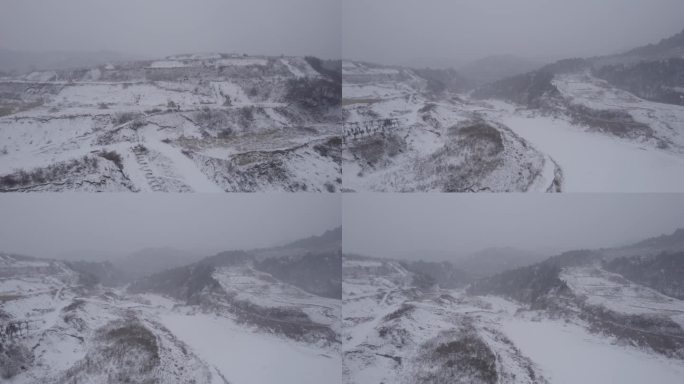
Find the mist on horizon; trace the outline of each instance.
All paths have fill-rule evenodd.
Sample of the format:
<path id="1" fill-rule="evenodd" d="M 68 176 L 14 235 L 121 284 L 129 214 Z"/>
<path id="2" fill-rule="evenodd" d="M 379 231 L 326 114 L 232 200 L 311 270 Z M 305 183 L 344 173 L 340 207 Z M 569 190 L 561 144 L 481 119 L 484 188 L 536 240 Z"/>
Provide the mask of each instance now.
<path id="1" fill-rule="evenodd" d="M 604 248 L 627 245 L 652 237 L 671 233 L 678 228 L 684 228 L 684 195 L 670 194 L 568 194 L 564 195 L 516 194 L 461 194 L 457 196 L 445 194 L 364 194 L 358 195 L 351 194 L 343 196 L 344 212 L 343 221 L 344 231 L 343 244 L 344 252 L 379 257 L 436 261 L 449 260 L 453 261 L 487 249 L 508 247 L 533 253 L 542 253 L 552 256 L 568 250 Z"/>
<path id="2" fill-rule="evenodd" d="M 228 250 L 246 250 L 276 246 L 323 233 L 341 225 L 340 199 L 339 195 L 295 194 L 209 194 L 171 195 L 73 194 L 68 193 L 51 195 L 8 195 L 0 197 L 0 209 L 4 216 L 13 218 L 0 222 L 0 252 L 18 253 L 36 257 L 103 260 L 130 254 L 141 250 L 161 248 L 188 251 L 191 255 L 203 254 L 207 256 L 216 252 Z"/>
<path id="3" fill-rule="evenodd" d="M 684 12 L 684 2 L 676 0 L 622 0 L 555 2 L 540 0 L 509 1 L 505 0 L 430 0 L 419 2 L 404 0 L 348 0 L 343 2 L 343 57 L 347 59 L 369 61 L 383 64 L 445 66 L 449 63 L 459 65 L 493 55 L 513 55 L 530 60 L 548 62 L 564 58 L 614 54 L 639 46 L 659 41 L 680 32 L 684 27 L 681 16 Z"/>
<path id="4" fill-rule="evenodd" d="M 117 52 L 128 57 L 152 58 L 176 54 L 216 52 L 261 55 L 290 55 L 297 56 L 312 55 L 334 59 L 340 56 L 341 25 L 339 1 L 333 0 L 254 0 L 249 2 L 230 0 L 150 0 L 146 1 L 122 0 L 114 2 L 103 0 L 73 0 L 51 1 L 29 0 L 5 0 L 0 6 L 0 48 L 27 52 Z"/>

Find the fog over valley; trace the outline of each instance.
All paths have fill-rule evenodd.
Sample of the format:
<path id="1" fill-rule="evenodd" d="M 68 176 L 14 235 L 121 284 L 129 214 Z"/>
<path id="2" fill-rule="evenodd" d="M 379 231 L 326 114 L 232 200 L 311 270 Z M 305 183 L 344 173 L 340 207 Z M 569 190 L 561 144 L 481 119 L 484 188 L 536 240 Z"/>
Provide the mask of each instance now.
<path id="1" fill-rule="evenodd" d="M 340 195 L 264 194 L 123 195 L 119 194 L 47 194 L 0 196 L 0 209 L 5 219 L 0 226 L 0 374 L 1 382 L 72 384 L 78 382 L 103 383 L 262 383 L 281 381 L 292 383 L 340 382 L 341 241 Z M 278 369 L 253 369 L 256 361 Z"/>
<path id="2" fill-rule="evenodd" d="M 148 195 L 126 196 L 114 194 L 58 194 L 39 198 L 23 195 L 2 196 L 0 206 L 4 216 L 14 218 L 0 222 L 0 242 L 3 251 L 39 257 L 93 260 L 125 255 L 148 248 L 172 248 L 206 256 L 219 251 L 258 248 L 275 246 L 322 233 L 340 225 L 340 196 L 280 194 L 266 196 L 236 195 L 229 198 L 222 195 Z"/>
<path id="3" fill-rule="evenodd" d="M 684 203 L 682 194 L 604 194 L 526 195 L 504 194 L 350 194 L 344 195 L 343 323 L 345 383 L 387 382 L 398 383 L 460 383 L 496 384 L 601 383 L 615 381 L 637 384 L 654 380 L 664 383 L 678 383 L 684 373 Z"/>
<path id="4" fill-rule="evenodd" d="M 287 1 L 267 0 L 242 1 L 230 0 L 156 0 L 145 1 L 67 0 L 62 1 L 18 0 L 3 1 L 0 14 L 0 48 L 22 51 L 45 52 L 57 51 L 84 52 L 115 51 L 125 55 L 146 58 L 156 58 L 174 54 L 212 52 L 260 54 L 265 55 L 314 55 L 329 58 L 339 58 L 341 33 L 339 3 L 332 0 L 291 0 Z"/>
<path id="5" fill-rule="evenodd" d="M 684 0 L 0 0 L 0 384 L 600 384 L 682 384 L 684 370 Z"/>
<path id="6" fill-rule="evenodd" d="M 506 194 L 494 195 L 462 195 L 457 198 L 443 194 L 416 195 L 375 194 L 361 195 L 350 194 L 343 197 L 344 249 L 346 253 L 356 253 L 371 256 L 434 261 L 455 260 L 486 249 L 511 247 L 548 257 L 566 250 L 622 246 L 652 236 L 668 234 L 680 227 L 684 228 L 684 196 L 676 194 L 665 195 L 649 194 L 625 195 L 603 194 L 575 194 L 563 196 Z"/>
<path id="7" fill-rule="evenodd" d="M 548 62 L 563 58 L 580 57 L 617 53 L 639 45 L 647 44 L 681 31 L 683 27 L 680 15 L 684 13 L 684 3 L 676 0 L 605 0 L 601 1 L 583 0 L 569 2 L 537 0 L 510 1 L 504 0 L 475 1 L 471 0 L 430 0 L 419 2 L 407 0 L 343 1 L 343 57 L 347 59 L 362 60 L 387 64 L 415 66 L 446 67 L 462 66 L 468 62 L 493 55 L 512 54 L 522 58 Z"/>

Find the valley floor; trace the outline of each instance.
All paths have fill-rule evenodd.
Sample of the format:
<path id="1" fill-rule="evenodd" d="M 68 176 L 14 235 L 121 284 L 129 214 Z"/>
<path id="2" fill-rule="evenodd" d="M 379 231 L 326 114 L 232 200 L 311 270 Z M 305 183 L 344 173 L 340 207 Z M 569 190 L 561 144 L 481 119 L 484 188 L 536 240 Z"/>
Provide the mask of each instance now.
<path id="1" fill-rule="evenodd" d="M 537 310 L 497 296 L 471 296 L 462 290 L 446 289 L 422 291 L 412 286 L 399 264 L 368 261 L 345 260 L 345 267 L 349 272 L 343 283 L 343 326 L 344 382 L 348 384 L 365 383 L 448 383 L 576 383 L 599 384 L 610 382 L 633 384 L 652 382 L 676 384 L 684 377 L 684 360 L 665 356 L 606 334 L 590 331 L 590 325 L 578 317 Z M 562 276 L 579 292 L 610 293 L 621 300 L 620 307 L 627 301 L 632 305 L 625 310 L 632 313 L 636 310 L 669 315 L 684 310 L 684 302 L 655 293 L 651 290 L 628 285 L 624 280 L 617 281 L 612 275 L 583 269 L 574 269 Z M 362 272 L 364 268 L 377 268 L 383 272 L 378 274 Z M 461 346 L 448 352 L 448 345 Z M 601 300 L 614 301 L 607 296 L 601 296 Z M 459 370 L 449 370 L 456 363 Z"/>
<path id="2" fill-rule="evenodd" d="M 575 383 L 600 384 L 611 382 L 630 384 L 640 384 L 650 382 L 673 384 L 679 383 L 684 375 L 684 362 L 625 345 L 616 345 L 614 340 L 590 333 L 583 326 L 570 322 L 551 318 L 541 313 L 519 311 L 517 305 L 497 298 L 485 298 L 483 302 L 467 298 L 462 293 L 445 290 L 433 297 L 399 302 L 389 307 L 378 302 L 371 313 L 365 314 L 366 320 L 345 330 L 348 336 L 345 345 L 345 383 L 395 382 L 408 383 L 412 374 L 411 361 L 417 359 L 420 352 L 420 345 L 450 329 L 456 329 L 471 321 L 479 333 L 488 343 L 497 357 L 497 366 L 503 383 L 514 383 L 519 381 L 505 379 L 512 372 L 529 369 L 535 372 L 537 379 L 543 378 L 554 384 L 570 384 Z M 388 315 L 400 309 L 402 305 L 410 305 L 416 308 L 405 321 L 411 325 L 396 325 L 396 331 L 408 330 L 409 345 L 399 348 L 378 337 L 378 332 L 388 326 L 386 320 Z M 488 340 L 491 335 L 496 335 L 511 342 L 521 355 L 514 359 L 506 348 L 508 342 L 501 343 L 493 338 Z M 440 295 L 450 295 L 456 303 L 447 305 L 443 302 L 436 306 L 434 299 Z M 529 368 L 520 362 L 526 359 L 530 360 Z M 403 364 L 397 365 L 392 359 L 400 358 Z M 522 382 L 545 382 L 521 378 Z M 378 357 L 387 354 L 390 358 Z"/>
<path id="3" fill-rule="evenodd" d="M 296 384 L 341 383 L 341 357 L 327 354 L 317 349 L 294 345 L 276 337 L 253 333 L 225 318 L 201 314 L 189 315 L 177 313 L 170 313 L 161 316 L 161 322 L 174 334 L 197 353 L 201 358 L 209 363 L 224 377 L 231 383 L 257 384 L 264 383 L 291 383 Z"/>
<path id="4" fill-rule="evenodd" d="M 83 295 L 78 293 L 78 288 L 63 286 L 56 288 L 57 280 L 40 282 L 48 286 L 45 291 L 34 291 L 0 303 L 0 309 L 15 319 L 25 319 L 31 321 L 30 332 L 15 340 L 33 351 L 33 361 L 26 363 L 31 369 L 20 370 L 2 381 L 11 384 L 97 382 L 116 382 L 111 378 L 121 374 L 132 382 L 150 382 L 211 384 L 288 383 L 341 383 L 341 358 L 338 351 L 330 347 L 302 341 L 294 341 L 283 336 L 269 333 L 247 324 L 238 324 L 229 313 L 221 311 L 214 313 L 202 311 L 196 306 L 183 305 L 174 300 L 153 294 L 130 295 L 118 290 L 96 295 Z M 110 339 L 112 334 L 127 335 L 139 325 L 155 341 L 152 355 L 138 351 L 140 338 Z M 141 353 L 127 375 L 124 363 L 117 360 L 129 354 L 135 356 Z M 0 279 L 0 292 L 9 292 L 16 288 L 12 284 L 21 282 Z M 123 348 L 125 355 L 108 358 L 113 351 Z M 143 368 L 146 361 L 157 361 L 152 369 Z M 38 282 L 23 281 L 36 288 Z M 114 333 L 102 333 L 113 327 Z"/>
<path id="5" fill-rule="evenodd" d="M 365 64 L 348 62 L 344 68 L 348 81 L 343 83 L 344 108 L 347 114 L 346 146 L 343 155 L 343 187 L 349 191 L 405 192 L 683 192 L 684 186 L 684 106 L 650 102 L 618 89 L 588 74 L 559 75 L 552 81 L 559 95 L 545 96 L 543 107 L 533 108 L 493 99 L 479 100 L 468 94 L 449 93 L 435 94 L 425 90 L 424 80 L 412 70 L 397 68 L 394 81 L 373 73 Z M 368 132 L 365 123 L 396 118 L 397 127 Z M 361 126 L 362 132 L 351 132 Z"/>
<path id="6" fill-rule="evenodd" d="M 684 191 L 684 178 L 678 176 L 684 171 L 684 159 L 683 155 L 648 147 L 641 144 L 609 137 L 598 133 L 587 132 L 561 119 L 520 115 L 503 116 L 502 122 L 523 138 L 556 161 L 563 172 L 563 192 L 673 192 Z"/>
<path id="7" fill-rule="evenodd" d="M 502 322 L 503 331 L 523 353 L 535 362 L 551 383 L 565 384 L 582 383 L 614 383 L 637 384 L 652 382 L 678 384 L 684 376 L 684 363 L 661 357 L 630 348 L 618 346 L 591 334 L 579 326 L 549 319 L 533 321 L 519 318 L 511 318 Z"/>

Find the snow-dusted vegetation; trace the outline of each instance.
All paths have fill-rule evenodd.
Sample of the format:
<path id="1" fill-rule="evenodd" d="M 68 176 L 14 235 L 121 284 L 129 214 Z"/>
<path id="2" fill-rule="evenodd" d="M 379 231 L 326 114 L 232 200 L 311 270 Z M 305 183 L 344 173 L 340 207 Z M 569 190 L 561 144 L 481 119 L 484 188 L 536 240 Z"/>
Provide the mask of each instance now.
<path id="1" fill-rule="evenodd" d="M 118 63 L 83 69 L 37 72 L 0 78 L 0 191 L 123 191 L 212 192 L 299 191 L 335 192 L 341 188 L 340 83 L 339 62 L 322 60 L 312 57 L 251 57 L 218 54 L 214 55 L 181 55 L 158 61 Z"/>
<path id="2" fill-rule="evenodd" d="M 420 273 L 405 262 L 389 259 L 350 255 L 343 256 L 343 371 L 345 383 L 602 383 L 615 380 L 624 383 L 642 383 L 648 381 L 663 383 L 679 383 L 684 372 L 684 303 L 677 296 L 681 291 L 684 231 L 680 229 L 672 234 L 651 239 L 629 246 L 588 251 L 572 251 L 532 264 L 474 280 L 464 274 L 452 274 L 451 289 L 426 272 L 444 270 L 444 264 L 421 261 L 422 267 Z"/>
<path id="3" fill-rule="evenodd" d="M 183 383 L 209 384 L 282 382 L 289 383 L 337 383 L 341 382 L 340 327 L 341 300 L 338 292 L 319 289 L 326 283 L 339 286 L 341 255 L 341 228 L 324 234 L 272 249 L 226 252 L 178 267 L 133 280 L 123 272 L 115 276 L 113 264 L 92 262 L 69 262 L 36 258 L 4 253 L 0 253 L 0 381 L 15 384 L 44 383 L 65 384 L 88 383 Z M 299 275 L 288 273 L 294 264 Z"/>
<path id="4" fill-rule="evenodd" d="M 346 121 L 343 160 L 344 188 L 351 191 L 522 192 L 528 191 L 567 192 L 684 192 L 683 179 L 678 176 L 684 172 L 684 86 L 682 79 L 684 36 L 683 32 L 658 44 L 633 50 L 623 54 L 585 59 L 562 60 L 533 71 L 485 84 L 472 81 L 451 69 L 416 69 L 351 61 L 343 62 L 343 108 Z"/>

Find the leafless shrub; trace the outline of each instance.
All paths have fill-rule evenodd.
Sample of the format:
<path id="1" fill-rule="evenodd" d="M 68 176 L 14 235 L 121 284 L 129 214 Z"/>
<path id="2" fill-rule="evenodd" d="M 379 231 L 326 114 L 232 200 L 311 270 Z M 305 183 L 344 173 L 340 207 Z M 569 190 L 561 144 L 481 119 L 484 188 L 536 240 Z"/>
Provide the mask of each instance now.
<path id="1" fill-rule="evenodd" d="M 120 154 L 113 150 L 109 151 L 103 150 L 98 154 L 102 157 L 115 163 L 115 164 L 121 171 L 123 168 L 123 162 L 122 158 Z"/>
<path id="2" fill-rule="evenodd" d="M 86 156 L 79 159 L 74 159 L 50 165 L 46 167 L 31 169 L 33 170 L 19 170 L 7 175 L 0 176 L 0 190 L 11 190 L 15 188 L 27 187 L 33 185 L 42 184 L 64 179 L 74 173 L 91 172 L 97 169 L 98 161 L 96 157 L 90 156 Z"/>
<path id="3" fill-rule="evenodd" d="M 19 343 L 11 342 L 7 343 L 3 342 L 0 345 L 0 377 L 4 379 L 9 379 L 15 376 L 22 371 L 27 369 L 32 362 L 33 356 L 30 350 L 24 345 Z"/>

